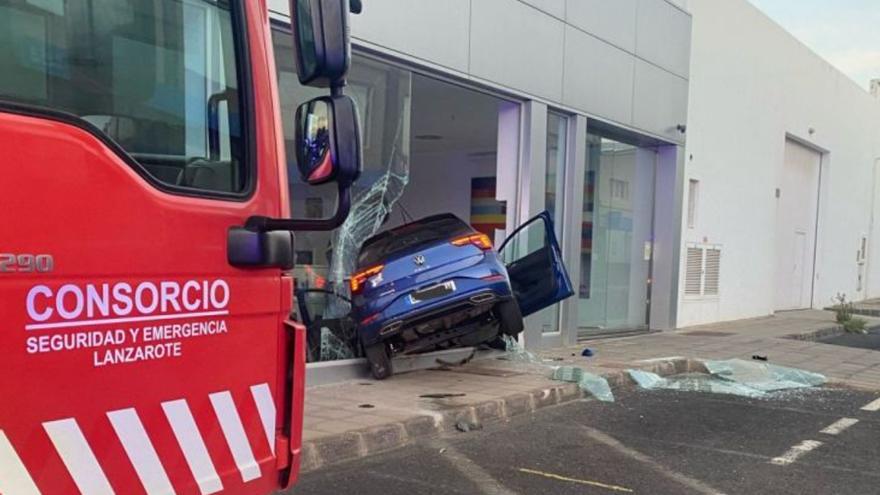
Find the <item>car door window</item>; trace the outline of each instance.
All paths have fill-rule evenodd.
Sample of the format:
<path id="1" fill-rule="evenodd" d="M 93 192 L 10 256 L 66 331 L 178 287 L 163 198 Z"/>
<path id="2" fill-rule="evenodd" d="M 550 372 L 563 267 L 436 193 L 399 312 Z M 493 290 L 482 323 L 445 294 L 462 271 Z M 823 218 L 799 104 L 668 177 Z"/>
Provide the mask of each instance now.
<path id="1" fill-rule="evenodd" d="M 520 227 L 503 243 L 499 251 L 509 273 L 512 288 L 523 315 L 528 315 L 550 306 L 573 294 L 571 284 L 562 261 L 558 243 L 553 232 L 553 225 L 548 212 L 543 212 Z"/>

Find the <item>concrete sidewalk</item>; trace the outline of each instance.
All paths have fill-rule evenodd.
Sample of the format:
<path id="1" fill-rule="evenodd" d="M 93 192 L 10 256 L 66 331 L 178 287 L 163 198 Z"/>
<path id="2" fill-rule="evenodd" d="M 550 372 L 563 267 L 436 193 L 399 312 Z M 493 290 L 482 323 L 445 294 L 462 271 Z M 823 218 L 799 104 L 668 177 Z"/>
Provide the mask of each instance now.
<path id="1" fill-rule="evenodd" d="M 814 339 L 841 332 L 831 312 L 821 311 L 784 312 L 775 316 L 622 338 L 610 338 L 585 342 L 576 347 L 543 351 L 528 359 L 522 354 L 475 360 L 461 367 L 413 372 L 395 376 L 385 381 L 364 380 L 306 389 L 303 471 L 310 470 L 406 445 L 415 438 L 476 427 L 487 421 L 501 421 L 545 407 L 582 398 L 583 394 L 575 385 L 549 379 L 555 366 L 574 365 L 607 378 L 613 389 L 634 386 L 624 369 L 639 368 L 667 375 L 702 369 L 697 359 L 750 358 L 754 355 L 767 356 L 772 363 L 796 367 L 825 374 L 834 382 L 863 389 L 880 390 L 880 351 L 856 349 L 817 343 Z M 581 352 L 587 346 L 596 354 L 591 358 L 581 357 Z M 870 319 L 869 326 L 880 325 L 880 319 Z"/>

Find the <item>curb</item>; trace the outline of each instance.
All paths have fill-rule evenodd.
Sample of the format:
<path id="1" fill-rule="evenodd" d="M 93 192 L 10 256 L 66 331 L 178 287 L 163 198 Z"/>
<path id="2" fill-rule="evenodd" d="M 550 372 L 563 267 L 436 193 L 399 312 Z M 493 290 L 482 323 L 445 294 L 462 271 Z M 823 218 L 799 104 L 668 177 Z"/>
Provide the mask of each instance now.
<path id="1" fill-rule="evenodd" d="M 827 338 L 843 335 L 847 333 L 842 325 L 834 325 L 834 326 L 809 332 L 785 335 L 783 338 L 788 339 L 813 342 L 817 342 Z M 869 325 L 865 327 L 866 332 L 880 329 L 880 324 Z"/>
<path id="2" fill-rule="evenodd" d="M 785 335 L 783 338 L 795 340 L 814 342 L 827 338 L 844 334 L 845 331 L 842 325 L 836 324 L 835 325 L 825 328 L 808 332 Z"/>
<path id="3" fill-rule="evenodd" d="M 384 424 L 325 437 L 303 444 L 300 471 L 305 473 L 336 464 L 384 452 L 408 445 L 417 439 L 455 431 L 457 422 L 464 421 L 478 425 L 500 422 L 545 408 L 574 401 L 589 396 L 575 384 L 558 382 L 560 384 L 523 393 L 516 393 L 502 398 L 447 410 L 432 416 L 427 415 L 415 416 L 402 421 L 395 421 Z M 661 362 L 637 364 L 631 367 L 666 376 L 684 373 L 706 373 L 705 367 L 699 361 L 690 359 L 675 359 Z M 602 375 L 608 382 L 613 392 L 633 388 L 637 385 L 623 369 Z"/>
<path id="4" fill-rule="evenodd" d="M 861 316 L 874 317 L 880 317 L 880 309 L 867 308 L 856 305 L 852 310 L 852 314 Z M 823 308 L 826 311 L 835 311 L 835 306 Z"/>

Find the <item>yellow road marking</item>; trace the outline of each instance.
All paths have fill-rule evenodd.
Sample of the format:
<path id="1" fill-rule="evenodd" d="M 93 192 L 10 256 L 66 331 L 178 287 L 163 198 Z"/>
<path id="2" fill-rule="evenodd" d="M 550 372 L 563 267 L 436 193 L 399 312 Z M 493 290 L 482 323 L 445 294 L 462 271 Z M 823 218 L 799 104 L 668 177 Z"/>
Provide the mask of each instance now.
<path id="1" fill-rule="evenodd" d="M 519 468 L 518 471 L 523 473 L 536 475 L 555 480 L 569 482 L 597 487 L 619 492 L 632 493 L 634 490 L 619 486 L 606 484 L 594 481 L 577 479 L 525 468 Z"/>

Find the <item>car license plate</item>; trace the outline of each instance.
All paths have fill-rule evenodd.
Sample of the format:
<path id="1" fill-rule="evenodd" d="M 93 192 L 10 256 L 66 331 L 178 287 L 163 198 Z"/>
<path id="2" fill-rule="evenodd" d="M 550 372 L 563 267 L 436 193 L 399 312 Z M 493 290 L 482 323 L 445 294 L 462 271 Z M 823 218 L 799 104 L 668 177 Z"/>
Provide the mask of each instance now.
<path id="1" fill-rule="evenodd" d="M 456 288 L 454 281 L 448 281 L 443 283 L 439 284 L 417 291 L 410 294 L 410 300 L 413 304 L 433 299 L 447 295 L 454 292 Z"/>

